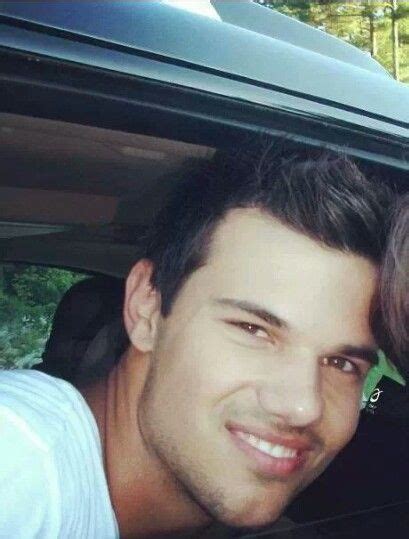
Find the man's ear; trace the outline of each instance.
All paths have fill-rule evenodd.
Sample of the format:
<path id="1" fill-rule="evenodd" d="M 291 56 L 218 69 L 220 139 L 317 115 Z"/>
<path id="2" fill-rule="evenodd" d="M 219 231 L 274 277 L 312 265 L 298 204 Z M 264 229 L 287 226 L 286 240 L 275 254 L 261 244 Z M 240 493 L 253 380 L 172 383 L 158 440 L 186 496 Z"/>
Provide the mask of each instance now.
<path id="1" fill-rule="evenodd" d="M 130 341 L 134 347 L 142 352 L 150 352 L 153 348 L 156 335 L 158 322 L 160 314 L 160 294 L 151 284 L 151 280 L 153 269 L 152 263 L 146 259 L 142 259 L 135 264 L 129 274 L 126 282 L 124 308 L 124 322 Z"/>

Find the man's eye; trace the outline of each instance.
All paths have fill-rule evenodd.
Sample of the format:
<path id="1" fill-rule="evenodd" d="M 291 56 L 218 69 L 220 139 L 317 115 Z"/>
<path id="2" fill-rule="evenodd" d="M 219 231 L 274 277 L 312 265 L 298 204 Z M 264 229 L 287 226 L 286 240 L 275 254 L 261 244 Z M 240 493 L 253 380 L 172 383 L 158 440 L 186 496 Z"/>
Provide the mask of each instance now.
<path id="1" fill-rule="evenodd" d="M 323 360 L 323 364 L 327 366 L 333 367 L 345 373 L 350 374 L 361 374 L 359 367 L 355 363 L 348 359 L 340 356 L 333 356 L 331 357 L 325 357 Z"/>
<path id="2" fill-rule="evenodd" d="M 249 334 L 253 336 L 262 338 L 266 339 L 270 338 L 266 330 L 262 327 L 256 324 L 244 322 L 239 322 L 231 321 L 230 323 L 235 326 Z"/>

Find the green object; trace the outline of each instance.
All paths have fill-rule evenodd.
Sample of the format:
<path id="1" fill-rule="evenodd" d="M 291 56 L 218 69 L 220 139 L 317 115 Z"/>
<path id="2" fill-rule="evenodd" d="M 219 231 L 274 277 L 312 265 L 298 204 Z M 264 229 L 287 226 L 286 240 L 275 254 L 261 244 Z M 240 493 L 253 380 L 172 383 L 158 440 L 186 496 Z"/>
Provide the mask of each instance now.
<path id="1" fill-rule="evenodd" d="M 399 372 L 397 368 L 386 356 L 382 350 L 378 350 L 378 363 L 371 368 L 368 373 L 364 385 L 361 404 L 361 409 L 364 409 L 371 395 L 383 377 L 387 377 L 401 385 L 406 386 L 406 382 L 402 375 Z"/>

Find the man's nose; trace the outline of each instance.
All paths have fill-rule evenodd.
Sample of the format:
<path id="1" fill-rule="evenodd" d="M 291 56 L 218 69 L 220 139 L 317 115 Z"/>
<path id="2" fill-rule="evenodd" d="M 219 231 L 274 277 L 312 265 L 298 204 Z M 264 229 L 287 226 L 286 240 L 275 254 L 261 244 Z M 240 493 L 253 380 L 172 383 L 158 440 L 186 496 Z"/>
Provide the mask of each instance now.
<path id="1" fill-rule="evenodd" d="M 258 390 L 258 396 L 259 402 L 264 411 L 273 416 L 285 425 L 296 427 L 303 427 L 318 422 L 322 416 L 323 410 L 323 398 L 322 394 L 320 365 L 318 358 L 307 354 L 301 354 L 295 359 L 293 358 L 286 362 L 285 366 L 281 363 L 279 370 L 274 370 L 268 380 L 264 380 Z"/>

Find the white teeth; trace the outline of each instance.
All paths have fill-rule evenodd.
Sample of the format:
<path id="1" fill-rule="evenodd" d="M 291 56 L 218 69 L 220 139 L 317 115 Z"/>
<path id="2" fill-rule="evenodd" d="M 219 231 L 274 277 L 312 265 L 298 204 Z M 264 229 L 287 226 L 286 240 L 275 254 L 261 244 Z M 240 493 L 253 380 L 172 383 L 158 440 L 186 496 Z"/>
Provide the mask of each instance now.
<path id="1" fill-rule="evenodd" d="M 297 455 L 297 450 L 292 449 L 281 445 L 275 445 L 268 442 L 253 435 L 247 433 L 236 431 L 236 435 L 248 443 L 248 444 L 262 452 L 276 458 L 295 458 Z"/>

